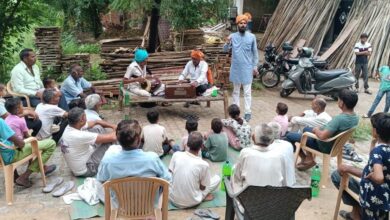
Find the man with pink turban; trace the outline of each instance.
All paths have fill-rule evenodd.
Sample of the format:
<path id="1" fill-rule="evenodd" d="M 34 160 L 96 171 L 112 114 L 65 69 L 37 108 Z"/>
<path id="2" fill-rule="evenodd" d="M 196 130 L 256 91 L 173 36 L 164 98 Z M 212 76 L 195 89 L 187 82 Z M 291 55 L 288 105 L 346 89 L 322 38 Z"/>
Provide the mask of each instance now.
<path id="1" fill-rule="evenodd" d="M 248 17 L 244 15 L 240 15 L 236 17 L 236 21 L 238 29 L 238 32 L 230 34 L 224 46 L 224 51 L 226 52 L 232 49 L 232 59 L 229 79 L 233 84 L 233 104 L 240 105 L 240 91 L 241 85 L 243 85 L 245 109 L 244 107 L 245 113 L 244 117 L 248 122 L 251 118 L 251 87 L 252 81 L 254 76 L 258 75 L 257 66 L 259 59 L 257 47 L 256 39 L 255 35 L 247 31 L 246 32 L 247 27 Z"/>
<path id="2" fill-rule="evenodd" d="M 183 71 L 180 75 L 178 81 L 179 79 L 179 83 L 183 83 L 186 79 L 188 77 L 189 77 L 191 85 L 195 87 L 196 87 L 196 94 L 199 96 L 203 94 L 209 87 L 209 84 L 207 78 L 208 64 L 204 60 L 204 54 L 199 50 L 192 50 L 191 53 L 191 59 L 186 65 Z M 185 107 L 189 107 L 189 103 L 185 103 Z M 191 104 L 199 104 L 198 102 L 194 102 Z"/>

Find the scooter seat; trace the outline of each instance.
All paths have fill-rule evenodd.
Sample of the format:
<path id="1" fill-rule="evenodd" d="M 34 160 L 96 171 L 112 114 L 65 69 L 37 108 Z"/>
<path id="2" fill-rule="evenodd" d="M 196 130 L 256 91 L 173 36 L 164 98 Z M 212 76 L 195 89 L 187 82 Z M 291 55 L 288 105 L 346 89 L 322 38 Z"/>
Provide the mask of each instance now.
<path id="1" fill-rule="evenodd" d="M 331 70 L 321 71 L 319 70 L 315 72 L 315 79 L 320 81 L 324 81 L 336 78 L 337 77 L 346 73 L 348 73 L 348 70 L 346 69 L 333 69 L 335 70 Z"/>

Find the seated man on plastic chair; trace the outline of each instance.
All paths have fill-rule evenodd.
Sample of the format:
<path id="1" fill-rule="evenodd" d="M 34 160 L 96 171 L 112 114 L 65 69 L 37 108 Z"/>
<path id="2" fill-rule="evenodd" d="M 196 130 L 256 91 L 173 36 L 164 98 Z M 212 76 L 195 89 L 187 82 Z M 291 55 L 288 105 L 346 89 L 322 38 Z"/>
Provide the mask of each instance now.
<path id="1" fill-rule="evenodd" d="M 0 140 L 5 146 L 0 146 L 0 151 L 2 159 L 6 165 L 16 162 L 24 158 L 32 153 L 32 148 L 30 144 L 25 144 L 23 139 L 19 138 L 11 128 L 6 124 L 4 120 L 0 118 Z M 40 172 L 38 161 L 34 160 L 29 166 L 27 170 L 21 175 L 19 177 L 15 176 L 15 180 L 16 184 L 23 186 L 27 188 L 33 186 L 28 177 L 34 172 Z M 42 152 L 41 154 L 43 163 L 46 163 L 55 150 L 56 145 L 54 141 L 50 139 L 38 141 L 38 147 Z M 56 170 L 56 165 L 51 165 L 49 166 L 44 166 L 46 176 Z M 13 148 L 14 145 L 16 149 Z"/>
<path id="2" fill-rule="evenodd" d="M 342 132 L 352 128 L 358 125 L 359 119 L 358 115 L 354 112 L 354 108 L 358 101 L 358 95 L 354 92 L 350 90 L 344 89 L 339 92 L 338 99 L 338 107 L 342 110 L 341 114 L 336 116 L 328 123 L 325 126 L 312 128 L 306 127 L 302 132 L 310 132 L 314 134 L 321 140 L 325 140 L 334 136 Z M 333 142 L 323 142 L 312 138 L 308 138 L 306 145 L 311 148 L 319 151 L 325 153 L 329 154 L 332 150 Z M 311 153 L 307 152 L 305 153 L 302 149 L 299 153 L 299 157 L 301 158 L 301 162 L 297 166 L 298 170 L 303 171 L 311 168 L 316 164 L 313 157 Z M 287 141 L 291 142 L 295 147 L 295 143 L 300 141 L 302 137 L 302 133 L 289 132 L 286 136 Z"/>

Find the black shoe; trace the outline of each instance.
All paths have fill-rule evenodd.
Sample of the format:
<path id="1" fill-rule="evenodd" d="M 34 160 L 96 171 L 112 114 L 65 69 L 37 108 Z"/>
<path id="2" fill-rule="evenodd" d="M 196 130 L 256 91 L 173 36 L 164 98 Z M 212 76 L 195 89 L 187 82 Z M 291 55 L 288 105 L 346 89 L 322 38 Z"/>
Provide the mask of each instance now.
<path id="1" fill-rule="evenodd" d="M 371 91 L 367 90 L 365 90 L 365 93 L 371 95 L 373 93 Z"/>

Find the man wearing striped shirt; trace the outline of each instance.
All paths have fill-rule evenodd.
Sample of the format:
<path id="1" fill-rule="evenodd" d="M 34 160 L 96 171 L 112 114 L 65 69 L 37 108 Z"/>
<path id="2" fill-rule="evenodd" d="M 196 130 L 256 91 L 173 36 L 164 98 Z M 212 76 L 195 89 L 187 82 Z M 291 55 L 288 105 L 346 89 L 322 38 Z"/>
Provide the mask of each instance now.
<path id="1" fill-rule="evenodd" d="M 355 76 L 357 80 L 355 86 L 357 91 L 359 88 L 359 77 L 361 72 L 364 80 L 364 85 L 365 93 L 369 94 L 373 94 L 367 89 L 369 88 L 368 81 L 368 57 L 371 56 L 372 51 L 372 47 L 370 43 L 368 41 L 367 43 L 368 37 L 367 33 L 363 33 L 360 37 L 360 42 L 356 43 L 354 49 L 355 55 L 356 53 L 355 70 Z"/>

